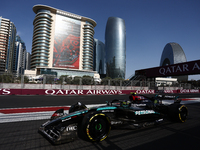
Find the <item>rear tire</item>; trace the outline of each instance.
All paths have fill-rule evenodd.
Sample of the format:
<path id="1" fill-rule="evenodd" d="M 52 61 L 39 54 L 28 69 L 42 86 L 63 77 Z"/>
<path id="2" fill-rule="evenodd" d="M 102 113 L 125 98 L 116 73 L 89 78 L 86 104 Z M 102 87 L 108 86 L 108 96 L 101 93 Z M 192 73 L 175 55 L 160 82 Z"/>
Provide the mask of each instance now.
<path id="1" fill-rule="evenodd" d="M 173 121 L 184 122 L 187 120 L 188 114 L 188 110 L 186 106 L 185 105 L 177 104 L 172 104 L 169 108 L 169 115 L 170 117 Z"/>
<path id="2" fill-rule="evenodd" d="M 84 116 L 82 124 L 82 129 L 86 136 L 86 138 L 90 140 L 91 141 L 98 142 L 102 141 L 107 138 L 108 135 L 111 129 L 111 124 L 109 118 L 105 114 L 98 112 L 92 112 Z"/>

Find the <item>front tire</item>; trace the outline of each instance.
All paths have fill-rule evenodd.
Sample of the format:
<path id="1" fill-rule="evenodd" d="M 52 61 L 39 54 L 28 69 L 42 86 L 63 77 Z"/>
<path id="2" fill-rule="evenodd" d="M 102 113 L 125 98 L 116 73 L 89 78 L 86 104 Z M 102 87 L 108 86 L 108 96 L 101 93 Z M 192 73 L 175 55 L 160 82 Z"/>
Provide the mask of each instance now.
<path id="1" fill-rule="evenodd" d="M 170 117 L 173 121 L 184 122 L 187 120 L 188 114 L 188 110 L 186 106 L 185 105 L 177 104 L 172 104 L 169 108 L 169 115 Z"/>
<path id="2" fill-rule="evenodd" d="M 111 129 L 111 124 L 109 119 L 105 114 L 98 112 L 94 112 L 87 114 L 83 119 L 83 131 L 88 139 L 91 141 L 98 142 L 102 141 L 107 138 L 108 135 Z"/>

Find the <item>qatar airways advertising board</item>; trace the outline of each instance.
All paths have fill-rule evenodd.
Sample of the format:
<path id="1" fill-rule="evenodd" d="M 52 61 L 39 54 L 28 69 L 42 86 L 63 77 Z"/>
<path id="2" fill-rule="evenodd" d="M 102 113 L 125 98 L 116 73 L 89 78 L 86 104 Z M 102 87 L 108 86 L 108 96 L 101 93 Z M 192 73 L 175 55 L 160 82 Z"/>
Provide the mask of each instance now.
<path id="1" fill-rule="evenodd" d="M 73 89 L 69 90 L 59 89 L 0 89 L 0 95 L 128 95 L 132 93 L 143 94 L 147 94 L 164 93 L 200 93 L 200 90 L 198 89 L 192 89 L 166 90 L 159 90 L 161 91 L 153 90 L 79 90 Z"/>
<path id="2" fill-rule="evenodd" d="M 134 73 L 139 74 L 143 74 L 147 77 L 160 77 L 173 76 L 190 75 L 196 74 L 200 74 L 200 60 L 195 60 L 197 61 L 192 61 L 188 62 L 175 64 L 166 66 L 152 68 L 140 70 L 138 70 Z"/>
<path id="3" fill-rule="evenodd" d="M 79 69 L 79 65 L 80 45 L 80 35 L 81 21 L 75 19 L 69 18 L 58 14 L 56 15 L 55 30 L 54 42 L 53 61 L 53 67 L 66 68 Z"/>
<path id="4" fill-rule="evenodd" d="M 70 90 L 62 89 L 0 89 L 0 95 L 114 95 L 129 94 L 133 92 L 135 93 L 142 94 L 154 94 L 155 91 L 153 90 L 85 90 L 69 89 Z"/>

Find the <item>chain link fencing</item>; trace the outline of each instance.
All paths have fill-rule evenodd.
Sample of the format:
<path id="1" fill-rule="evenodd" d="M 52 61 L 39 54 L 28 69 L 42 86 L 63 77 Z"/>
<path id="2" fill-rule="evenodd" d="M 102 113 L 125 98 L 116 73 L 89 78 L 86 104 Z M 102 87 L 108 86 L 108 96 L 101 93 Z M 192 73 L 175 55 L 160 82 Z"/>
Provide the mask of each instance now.
<path id="1" fill-rule="evenodd" d="M 18 77 L 13 76 L 15 75 L 9 74 L 1 74 L 0 77 L 0 88 L 13 89 L 80 89 L 87 90 L 91 89 L 110 90 L 148 90 L 152 89 L 157 90 L 167 90 L 188 89 L 199 89 L 200 85 L 200 83 L 198 82 L 186 83 L 178 83 L 162 84 L 158 86 L 157 86 L 156 82 L 152 81 L 144 81 L 136 80 L 132 81 L 120 79 L 107 79 L 105 78 L 100 81 L 96 81 L 94 78 L 90 77 L 73 77 L 61 76 L 60 78 L 56 78 L 56 76 L 52 75 L 43 75 L 35 77 L 31 77 L 31 75 L 27 76 L 22 75 Z"/>

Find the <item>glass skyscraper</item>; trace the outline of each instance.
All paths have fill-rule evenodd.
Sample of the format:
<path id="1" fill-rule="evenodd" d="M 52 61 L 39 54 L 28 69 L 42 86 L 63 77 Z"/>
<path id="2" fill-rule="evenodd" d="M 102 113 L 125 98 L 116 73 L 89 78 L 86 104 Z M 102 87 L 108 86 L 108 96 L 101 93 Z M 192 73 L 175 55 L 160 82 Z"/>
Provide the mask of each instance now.
<path id="1" fill-rule="evenodd" d="M 173 43 L 170 43 L 166 44 L 162 53 L 161 59 L 160 62 L 160 66 L 164 66 L 180 63 L 187 62 L 187 60 L 184 52 L 181 46 L 177 43 L 171 42 Z M 188 76 L 186 75 L 185 76 L 181 76 L 175 77 L 179 80 L 177 81 L 186 81 L 188 80 Z"/>
<path id="2" fill-rule="evenodd" d="M 187 60 L 184 52 L 181 46 L 177 43 L 170 43 L 166 44 L 162 53 L 161 59 L 160 62 L 160 66 L 164 66 L 174 64 L 180 63 L 187 62 Z"/>
<path id="3" fill-rule="evenodd" d="M 106 60 L 106 73 L 108 77 L 115 78 L 125 78 L 126 66 L 126 33 L 125 22 L 123 19 L 116 17 L 109 17 L 107 22 L 105 34 L 105 42 Z"/>
<path id="4" fill-rule="evenodd" d="M 15 73 L 17 77 L 22 74 L 24 74 L 24 70 L 26 69 L 26 52 L 27 54 L 26 49 L 26 47 L 24 41 L 20 38 L 21 37 L 17 35 L 16 38 L 15 47 L 14 60 L 13 73 Z"/>
<path id="5" fill-rule="evenodd" d="M 94 39 L 94 61 L 93 65 L 94 67 L 94 71 L 97 71 L 99 74 L 104 76 L 106 73 L 106 68 L 105 70 L 106 65 L 105 62 L 106 64 L 105 60 L 106 62 L 105 57 L 105 44 L 99 40 L 98 39 Z"/>

